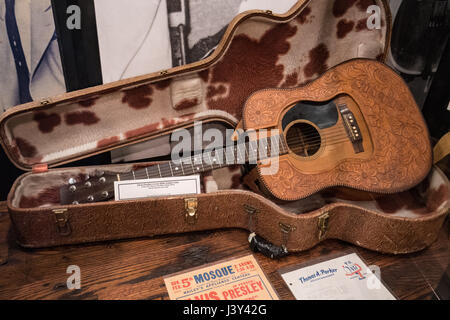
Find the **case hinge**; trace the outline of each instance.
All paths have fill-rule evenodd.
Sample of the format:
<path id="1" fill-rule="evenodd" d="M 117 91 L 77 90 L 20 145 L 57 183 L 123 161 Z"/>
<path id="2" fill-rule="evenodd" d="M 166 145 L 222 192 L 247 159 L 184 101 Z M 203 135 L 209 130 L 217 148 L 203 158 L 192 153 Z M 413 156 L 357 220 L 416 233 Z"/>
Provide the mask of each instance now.
<path id="1" fill-rule="evenodd" d="M 67 209 L 54 209 L 53 212 L 55 216 L 56 224 L 58 232 L 61 236 L 67 236 L 71 234 L 71 227 L 70 227 L 68 211 Z"/>
<path id="2" fill-rule="evenodd" d="M 320 216 L 319 217 L 318 222 L 319 236 L 318 236 L 321 241 L 324 237 L 328 229 L 329 223 L 329 214 L 330 213 L 326 212 Z"/>
<path id="3" fill-rule="evenodd" d="M 198 218 L 197 210 L 198 206 L 198 199 L 196 198 L 189 198 L 185 199 L 185 211 L 186 211 L 185 215 L 185 219 L 188 224 L 192 225 L 196 223 Z"/>

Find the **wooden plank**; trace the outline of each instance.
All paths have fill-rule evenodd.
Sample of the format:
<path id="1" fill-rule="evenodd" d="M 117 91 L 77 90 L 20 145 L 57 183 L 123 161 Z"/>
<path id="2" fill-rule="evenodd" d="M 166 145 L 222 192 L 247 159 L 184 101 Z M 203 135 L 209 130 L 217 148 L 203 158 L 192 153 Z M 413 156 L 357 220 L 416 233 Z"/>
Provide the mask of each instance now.
<path id="1" fill-rule="evenodd" d="M 8 263 L 0 267 L 0 299 L 168 299 L 163 279 L 166 275 L 208 263 L 245 254 L 251 254 L 247 242 L 247 233 L 240 230 L 221 230 L 214 232 L 207 232 L 168 236 L 146 239 L 119 241 L 78 246 L 71 246 L 34 250 L 26 250 L 15 244 L 13 237 L 8 237 L 9 257 Z M 434 292 L 448 269 L 450 259 L 448 230 L 443 227 L 438 241 L 428 249 L 418 253 L 400 256 L 384 255 L 350 245 L 340 241 L 329 240 L 306 252 L 294 254 L 279 260 L 272 260 L 259 254 L 255 256 L 282 299 L 294 299 L 278 272 L 282 268 L 307 262 L 319 258 L 352 250 L 358 253 L 369 265 L 374 264 L 380 266 L 382 279 L 399 299 L 438 299 Z M 66 282 L 69 275 L 65 271 L 69 265 L 78 265 L 81 270 L 81 289 L 72 291 L 67 289 Z M 5 226 L 9 218 L 0 220 L 0 226 Z"/>

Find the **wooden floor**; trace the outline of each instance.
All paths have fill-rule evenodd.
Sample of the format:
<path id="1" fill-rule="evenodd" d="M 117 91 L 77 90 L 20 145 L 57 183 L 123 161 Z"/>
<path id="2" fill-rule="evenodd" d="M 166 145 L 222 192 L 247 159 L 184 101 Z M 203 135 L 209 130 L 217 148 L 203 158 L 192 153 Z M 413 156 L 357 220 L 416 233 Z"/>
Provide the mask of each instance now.
<path id="1" fill-rule="evenodd" d="M 134 240 L 36 250 L 21 249 L 15 242 L 8 215 L 0 212 L 0 299 L 168 299 L 163 277 L 169 274 L 216 261 L 244 254 L 251 254 L 247 242 L 248 233 L 240 230 L 226 230 Z M 328 240 L 311 250 L 275 261 L 255 253 L 256 258 L 274 286 L 281 299 L 294 299 L 279 275 L 278 269 L 302 263 L 330 254 L 337 254 L 344 251 L 352 250 L 357 253 L 370 265 L 378 265 L 381 269 L 381 277 L 384 282 L 399 299 L 450 299 L 449 264 L 450 260 L 449 231 L 449 223 L 448 218 L 437 240 L 430 248 L 419 253 L 399 256 L 383 255 L 353 246 L 340 241 Z M 67 277 L 66 270 L 69 265 L 78 265 L 81 270 L 81 289 L 71 291 L 66 288 Z M 4 204 L 0 211 L 5 211 Z"/>

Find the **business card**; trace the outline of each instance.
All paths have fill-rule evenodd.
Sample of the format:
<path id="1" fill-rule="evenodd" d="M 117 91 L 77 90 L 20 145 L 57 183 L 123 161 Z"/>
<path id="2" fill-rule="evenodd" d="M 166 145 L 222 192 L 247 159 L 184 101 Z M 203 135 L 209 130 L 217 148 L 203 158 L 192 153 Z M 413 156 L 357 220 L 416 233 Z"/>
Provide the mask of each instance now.
<path id="1" fill-rule="evenodd" d="M 195 175 L 191 176 L 185 176 L 150 179 L 131 180 L 121 181 L 114 181 L 115 199 L 116 201 L 125 200 L 129 200 L 153 197 L 197 194 L 201 193 L 200 180 L 200 175 Z"/>
<path id="2" fill-rule="evenodd" d="M 278 300 L 278 296 L 266 277 L 253 255 L 238 258 L 202 267 L 174 275 L 168 275 L 164 280 L 171 300 Z"/>
<path id="3" fill-rule="evenodd" d="M 370 269 L 355 252 L 344 256 L 283 273 L 280 274 L 297 300 L 394 300 L 396 299 L 392 294 L 379 279 L 373 269 L 380 269 L 372 267 Z"/>

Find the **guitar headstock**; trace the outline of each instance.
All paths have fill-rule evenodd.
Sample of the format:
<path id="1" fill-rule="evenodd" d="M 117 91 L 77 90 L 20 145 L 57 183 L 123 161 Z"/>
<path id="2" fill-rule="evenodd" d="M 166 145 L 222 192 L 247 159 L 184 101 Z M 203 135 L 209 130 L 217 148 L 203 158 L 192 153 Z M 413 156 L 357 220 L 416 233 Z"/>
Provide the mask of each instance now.
<path id="1" fill-rule="evenodd" d="M 65 185 L 60 188 L 60 201 L 62 205 L 74 204 L 91 203 L 105 201 L 114 198 L 114 183 L 117 179 L 117 175 L 115 174 L 102 171 L 97 171 L 92 175 L 85 175 L 82 179 L 78 178 L 70 178 Z"/>

